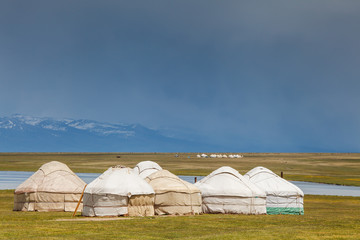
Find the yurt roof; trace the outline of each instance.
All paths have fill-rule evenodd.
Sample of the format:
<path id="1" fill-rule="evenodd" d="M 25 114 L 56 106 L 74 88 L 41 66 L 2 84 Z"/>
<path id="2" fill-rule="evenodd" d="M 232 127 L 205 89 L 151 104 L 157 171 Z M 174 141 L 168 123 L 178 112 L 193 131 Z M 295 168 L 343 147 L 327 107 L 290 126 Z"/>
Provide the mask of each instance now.
<path id="1" fill-rule="evenodd" d="M 167 170 L 162 170 L 155 172 L 144 179 L 152 186 L 156 193 L 176 192 L 191 193 L 196 193 L 201 191 L 194 185 L 188 182 L 181 179 Z"/>
<path id="2" fill-rule="evenodd" d="M 252 196 L 265 197 L 265 192 L 261 190 L 252 183 L 247 179 L 241 175 L 238 171 L 230 167 L 225 166 L 218 169 L 214 171 L 204 178 L 195 184 L 195 186 L 199 187 L 203 196 L 233 196 L 250 197 Z"/>
<path id="3" fill-rule="evenodd" d="M 77 176 L 66 164 L 57 161 L 53 161 L 43 165 L 31 176 L 16 188 L 15 193 L 17 194 L 27 192 L 40 192 L 63 193 L 81 193 L 86 183 Z"/>
<path id="4" fill-rule="evenodd" d="M 132 169 L 124 167 L 111 167 L 97 178 L 90 183 L 85 189 L 85 193 L 96 194 L 111 194 L 123 196 L 139 195 L 143 195 L 154 194 L 152 187 L 143 179 L 138 175 L 134 173 Z"/>
<path id="5" fill-rule="evenodd" d="M 134 168 L 134 172 L 138 174 L 143 178 L 145 178 L 151 174 L 157 171 L 162 170 L 161 166 L 155 162 L 151 161 L 141 161 L 143 162 L 139 162 Z"/>
<path id="6" fill-rule="evenodd" d="M 299 195 L 303 196 L 304 195 L 301 189 L 297 187 L 297 186 L 286 180 L 282 178 L 270 170 L 264 167 L 256 167 L 244 175 L 247 178 L 253 183 L 263 190 L 268 194 L 277 195 L 281 196 L 282 195 Z"/>

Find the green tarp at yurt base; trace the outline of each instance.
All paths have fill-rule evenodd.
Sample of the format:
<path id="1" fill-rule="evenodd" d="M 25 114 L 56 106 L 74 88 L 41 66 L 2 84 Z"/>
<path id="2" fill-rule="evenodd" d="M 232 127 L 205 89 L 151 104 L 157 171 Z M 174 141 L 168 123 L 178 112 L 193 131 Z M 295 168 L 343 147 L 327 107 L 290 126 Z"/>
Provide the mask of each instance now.
<path id="1" fill-rule="evenodd" d="M 270 170 L 264 167 L 255 167 L 243 176 L 247 178 L 258 187 L 266 192 L 267 198 L 266 202 L 267 214 L 293 214 L 302 215 L 304 214 L 303 201 L 304 195 L 301 189 L 284 179 L 280 177 Z"/>

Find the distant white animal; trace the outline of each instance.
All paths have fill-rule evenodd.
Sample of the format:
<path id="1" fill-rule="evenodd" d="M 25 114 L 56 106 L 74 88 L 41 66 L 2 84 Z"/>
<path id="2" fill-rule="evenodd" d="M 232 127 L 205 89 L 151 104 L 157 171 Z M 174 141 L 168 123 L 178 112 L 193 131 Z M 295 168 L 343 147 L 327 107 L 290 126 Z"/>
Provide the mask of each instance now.
<path id="1" fill-rule="evenodd" d="M 216 155 L 215 154 L 211 154 L 210 157 L 211 158 L 216 158 Z"/>
<path id="2" fill-rule="evenodd" d="M 222 157 L 224 158 L 228 158 L 227 155 L 223 155 Z"/>
<path id="3" fill-rule="evenodd" d="M 229 155 L 229 158 L 234 158 L 234 156 L 233 155 Z"/>
<path id="4" fill-rule="evenodd" d="M 197 157 L 198 158 L 202 157 L 198 154 Z"/>
<path id="5" fill-rule="evenodd" d="M 220 154 L 216 156 L 218 157 L 216 158 L 222 158 L 222 155 Z"/>
<path id="6" fill-rule="evenodd" d="M 201 157 L 205 158 L 209 157 L 205 154 L 201 154 Z"/>

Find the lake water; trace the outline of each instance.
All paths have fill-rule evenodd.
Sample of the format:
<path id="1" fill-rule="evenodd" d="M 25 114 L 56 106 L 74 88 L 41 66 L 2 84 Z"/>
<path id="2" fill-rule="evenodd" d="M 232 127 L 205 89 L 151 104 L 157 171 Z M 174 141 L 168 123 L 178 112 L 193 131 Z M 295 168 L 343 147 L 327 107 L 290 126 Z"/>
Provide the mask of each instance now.
<path id="1" fill-rule="evenodd" d="M 360 187 L 348 186 L 343 186 L 337 185 L 316 183 L 308 182 L 292 181 L 292 183 L 296 185 L 306 194 L 317 195 L 352 196 L 360 197 Z M 33 174 L 33 172 L 15 171 L 0 171 L 0 190 L 9 189 L 14 189 Z M 77 173 L 77 175 L 87 183 L 89 183 L 100 175 L 100 173 Z M 179 175 L 180 178 L 194 184 L 195 176 L 183 176 Z M 202 176 L 196 176 L 198 181 L 204 177 Z"/>

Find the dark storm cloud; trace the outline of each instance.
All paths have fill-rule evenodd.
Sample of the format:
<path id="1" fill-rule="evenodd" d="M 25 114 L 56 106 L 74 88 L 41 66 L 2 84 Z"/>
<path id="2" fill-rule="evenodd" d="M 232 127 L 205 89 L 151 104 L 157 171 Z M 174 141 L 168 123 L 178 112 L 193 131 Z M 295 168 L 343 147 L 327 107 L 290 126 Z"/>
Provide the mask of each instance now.
<path id="1" fill-rule="evenodd" d="M 257 151 L 359 151 L 360 113 L 356 106 L 360 100 L 359 91 L 360 33 L 356 24 L 360 21 L 360 2 L 356 1 L 323 1 L 104 1 L 9 1 L 0 3 L 0 110 L 2 114 L 20 113 L 61 117 L 88 118 L 113 122 L 137 122 L 150 126 L 171 128 L 170 134 L 191 131 L 207 141 L 227 145 L 229 150 Z"/>

